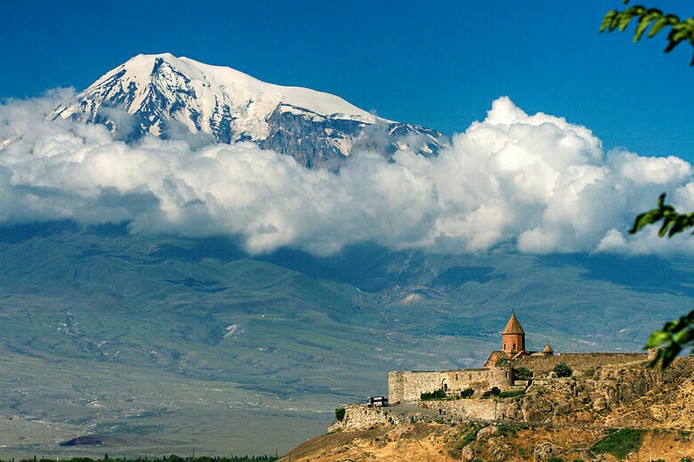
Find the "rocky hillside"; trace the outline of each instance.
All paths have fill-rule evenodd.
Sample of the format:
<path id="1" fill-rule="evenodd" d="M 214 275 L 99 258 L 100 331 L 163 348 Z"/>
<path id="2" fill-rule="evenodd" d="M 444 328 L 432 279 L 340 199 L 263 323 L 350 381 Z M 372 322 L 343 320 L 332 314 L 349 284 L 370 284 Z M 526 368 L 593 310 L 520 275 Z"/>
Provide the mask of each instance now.
<path id="1" fill-rule="evenodd" d="M 597 365 L 568 378 L 558 378 L 536 372 L 536 378 L 523 395 L 509 398 L 429 401 L 378 409 L 357 405 L 348 406 L 344 421 L 332 426 L 329 434 L 308 441 L 287 454 L 283 460 L 342 461 L 353 460 L 463 460 L 467 461 L 482 460 L 508 461 L 523 460 L 620 460 L 630 453 L 637 454 L 640 460 L 654 460 L 681 461 L 694 456 L 694 358 L 682 358 L 664 372 L 646 368 L 646 360 Z M 495 419 L 486 414 L 490 409 L 497 414 Z M 471 419 L 470 414 L 475 412 L 482 418 Z M 574 360 L 585 362 L 585 355 Z"/>

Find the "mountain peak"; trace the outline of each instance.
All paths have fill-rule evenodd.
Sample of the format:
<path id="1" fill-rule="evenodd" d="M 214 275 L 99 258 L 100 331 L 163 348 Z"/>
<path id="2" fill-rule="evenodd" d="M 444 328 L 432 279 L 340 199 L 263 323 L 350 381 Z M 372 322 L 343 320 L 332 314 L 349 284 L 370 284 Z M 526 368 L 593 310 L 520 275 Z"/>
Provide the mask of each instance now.
<path id="1" fill-rule="evenodd" d="M 401 124 L 377 117 L 332 94 L 300 87 L 284 86 L 264 82 L 232 68 L 205 64 L 186 57 L 177 57 L 169 53 L 137 55 L 104 75 L 68 103 L 55 109 L 51 117 L 69 118 L 91 123 L 103 123 L 115 134 L 127 139 L 136 139 L 147 134 L 166 137 L 173 127 L 183 125 L 190 133 L 205 133 L 221 144 L 247 140 L 292 156 L 309 166 L 318 161 L 349 155 L 354 146 L 364 142 L 368 147 L 377 143 L 363 134 L 368 126 L 385 126 L 392 139 L 390 153 L 410 145 L 399 141 L 420 134 L 417 150 L 430 155 L 448 142 L 447 138 L 439 132 L 408 124 Z M 127 113 L 131 117 L 125 119 L 116 115 L 118 111 Z"/>

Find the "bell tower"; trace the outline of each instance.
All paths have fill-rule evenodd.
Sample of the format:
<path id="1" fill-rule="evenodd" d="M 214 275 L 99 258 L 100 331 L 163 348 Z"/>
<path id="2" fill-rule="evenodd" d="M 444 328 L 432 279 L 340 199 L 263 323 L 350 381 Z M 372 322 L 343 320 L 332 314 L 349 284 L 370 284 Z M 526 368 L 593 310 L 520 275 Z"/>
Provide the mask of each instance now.
<path id="1" fill-rule="evenodd" d="M 525 333 L 518 320 L 515 315 L 515 311 L 512 311 L 512 314 L 507 324 L 502 333 L 502 351 L 505 353 L 517 353 L 525 350 Z"/>

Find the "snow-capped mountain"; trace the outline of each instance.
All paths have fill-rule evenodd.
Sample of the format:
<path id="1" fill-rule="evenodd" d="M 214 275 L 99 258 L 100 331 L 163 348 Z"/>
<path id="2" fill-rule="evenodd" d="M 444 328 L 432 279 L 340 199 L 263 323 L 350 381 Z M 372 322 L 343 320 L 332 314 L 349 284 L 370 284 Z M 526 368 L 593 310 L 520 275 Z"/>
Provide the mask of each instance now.
<path id="1" fill-rule="evenodd" d="M 275 85 L 263 82 L 231 68 L 207 65 L 184 57 L 178 58 L 167 53 L 155 55 L 138 55 L 104 75 L 70 102 L 55 109 L 50 116 L 104 124 L 114 133 L 127 140 L 136 140 L 145 134 L 166 137 L 183 127 L 192 133 L 208 133 L 216 142 L 229 143 L 240 141 L 252 141 L 263 147 L 291 155 L 308 167 L 328 160 L 348 156 L 355 146 L 376 149 L 388 155 L 399 149 L 412 151 L 426 155 L 434 155 L 450 140 L 441 133 L 418 125 L 398 123 L 381 118 L 363 110 L 334 95 L 305 88 Z"/>

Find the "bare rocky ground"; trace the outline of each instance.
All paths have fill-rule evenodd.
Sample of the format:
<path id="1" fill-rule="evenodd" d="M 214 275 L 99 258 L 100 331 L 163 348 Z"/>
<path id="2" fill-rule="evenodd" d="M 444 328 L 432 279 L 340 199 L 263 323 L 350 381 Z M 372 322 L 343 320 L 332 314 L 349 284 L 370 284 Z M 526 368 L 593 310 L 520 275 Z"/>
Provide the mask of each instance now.
<path id="1" fill-rule="evenodd" d="M 603 461 L 620 460 L 608 453 L 600 454 L 592 449 L 593 445 L 619 428 L 633 428 L 643 431 L 643 441 L 639 448 L 633 450 L 628 460 L 654 461 L 659 460 L 679 462 L 694 457 L 694 358 L 682 358 L 663 374 L 644 368 L 644 363 L 598 368 L 604 377 L 598 381 L 593 375 L 558 381 L 537 396 L 529 393 L 522 397 L 512 398 L 521 407 L 543 406 L 546 415 L 533 421 L 467 421 L 456 416 L 453 407 L 448 407 L 449 413 L 443 415 L 411 405 L 388 408 L 388 417 L 366 428 L 354 429 L 345 428 L 307 441 L 285 455 L 283 461 L 331 461 L 340 462 L 368 460 L 428 461 L 520 461 L 524 460 Z M 596 407 L 597 396 L 607 392 L 614 400 L 605 406 L 604 398 Z M 644 387 L 652 374 L 658 379 L 648 391 Z M 525 415 L 540 416 L 531 412 Z"/>
<path id="2" fill-rule="evenodd" d="M 461 443 L 471 431 L 470 425 L 456 425 L 419 422 L 362 431 L 333 433 L 309 440 L 284 456 L 280 461 L 326 461 L 337 462 L 378 460 L 411 462 L 424 461 L 471 461 L 477 459 L 483 461 L 516 461 L 560 459 L 566 461 L 612 461 L 620 460 L 609 454 L 596 454 L 589 448 L 608 433 L 603 428 L 583 429 L 569 427 L 526 428 L 507 425 L 499 426 L 490 425 L 481 430 L 473 441 L 461 447 Z M 629 460 L 652 460 L 679 461 L 684 457 L 694 457 L 694 440 L 691 433 L 671 431 L 646 431 L 641 448 L 630 456 Z"/>

